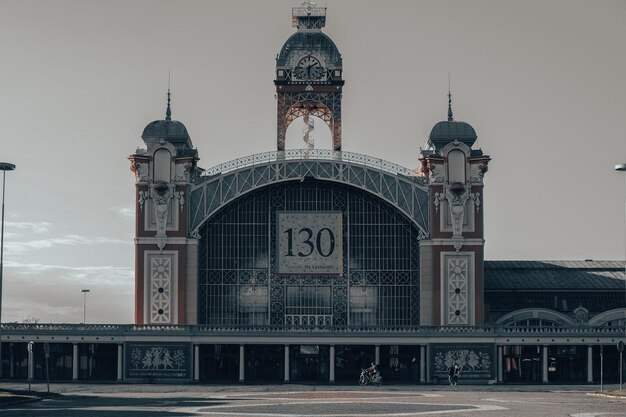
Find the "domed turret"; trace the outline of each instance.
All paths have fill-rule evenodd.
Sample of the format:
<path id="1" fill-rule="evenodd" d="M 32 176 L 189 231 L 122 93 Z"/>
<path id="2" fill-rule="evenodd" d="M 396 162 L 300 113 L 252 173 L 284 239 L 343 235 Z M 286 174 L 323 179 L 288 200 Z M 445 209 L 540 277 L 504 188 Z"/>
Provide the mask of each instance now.
<path id="1" fill-rule="evenodd" d="M 174 145 L 179 153 L 192 150 L 193 146 L 189 135 L 186 128 L 183 123 L 171 119 L 170 96 L 170 92 L 168 89 L 168 99 L 166 112 L 166 116 L 164 120 L 157 120 L 150 123 L 146 126 L 142 134 L 142 139 L 147 143 L 152 140 L 160 140 L 162 139 Z"/>
<path id="2" fill-rule="evenodd" d="M 449 94 L 448 120 L 439 122 L 434 126 L 430 133 L 428 143 L 433 147 L 435 151 L 439 151 L 449 143 L 456 141 L 466 144 L 470 149 L 477 139 L 477 135 L 473 127 L 468 123 L 460 121 L 454 121 L 451 106 L 451 94 Z"/>

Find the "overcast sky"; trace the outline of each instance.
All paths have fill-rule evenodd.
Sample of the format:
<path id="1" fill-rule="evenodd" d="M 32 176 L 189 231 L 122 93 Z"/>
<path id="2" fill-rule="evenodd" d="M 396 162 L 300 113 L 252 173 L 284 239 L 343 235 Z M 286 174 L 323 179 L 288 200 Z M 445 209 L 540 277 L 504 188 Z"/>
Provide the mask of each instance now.
<path id="1" fill-rule="evenodd" d="M 82 322 L 82 288 L 88 288 L 87 322 L 133 322 L 133 273 L 134 180 L 126 157 L 144 144 L 139 138 L 145 125 L 164 116 L 168 71 L 171 71 L 173 119 L 185 122 L 205 168 L 242 156 L 276 149 L 274 84 L 275 56 L 291 33 L 291 7 L 300 3 L 292 0 L 115 1 L 3 0 L 0 10 L 0 160 L 17 164 L 17 170 L 7 174 L 3 310 L 2 321 L 17 321 L 33 316 L 44 322 Z M 423 146 L 433 125 L 446 117 L 448 73 L 452 73 L 454 118 L 472 123 L 478 134 L 477 146 L 493 158 L 485 179 L 486 259 L 624 259 L 624 176 L 613 171 L 614 164 L 626 162 L 626 0 L 563 1 L 472 1 L 328 0 L 327 34 L 336 42 L 344 62 L 343 150 L 376 156 L 411 168 L 418 167 L 419 146 Z M 316 147 L 330 147 L 328 128 L 316 123 Z M 287 147 L 300 147 L 300 124 L 290 128 Z"/>

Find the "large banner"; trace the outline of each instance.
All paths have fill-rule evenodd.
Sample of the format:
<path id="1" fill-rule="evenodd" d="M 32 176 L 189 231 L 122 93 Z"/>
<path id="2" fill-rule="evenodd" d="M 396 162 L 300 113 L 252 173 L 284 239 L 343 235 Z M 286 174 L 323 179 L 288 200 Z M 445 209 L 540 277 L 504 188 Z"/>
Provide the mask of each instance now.
<path id="1" fill-rule="evenodd" d="M 136 343 L 128 343 L 125 345 L 126 359 L 126 378 L 140 378 L 191 379 L 191 355 L 190 344 L 180 344 L 168 343 L 158 344 Z"/>
<path id="2" fill-rule="evenodd" d="M 277 216 L 277 259 L 278 273 L 291 274 L 342 274 L 343 257 L 342 216 L 341 212 L 298 212 L 278 211 Z"/>

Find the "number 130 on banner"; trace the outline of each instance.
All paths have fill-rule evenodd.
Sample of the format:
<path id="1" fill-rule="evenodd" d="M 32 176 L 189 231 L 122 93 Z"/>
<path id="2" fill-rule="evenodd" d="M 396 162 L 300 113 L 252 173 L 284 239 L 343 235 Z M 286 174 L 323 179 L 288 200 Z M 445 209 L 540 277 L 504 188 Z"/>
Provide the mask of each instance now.
<path id="1" fill-rule="evenodd" d="M 342 212 L 296 212 L 278 211 L 277 216 L 277 252 L 278 273 L 297 274 L 342 274 L 343 243 L 342 232 Z"/>

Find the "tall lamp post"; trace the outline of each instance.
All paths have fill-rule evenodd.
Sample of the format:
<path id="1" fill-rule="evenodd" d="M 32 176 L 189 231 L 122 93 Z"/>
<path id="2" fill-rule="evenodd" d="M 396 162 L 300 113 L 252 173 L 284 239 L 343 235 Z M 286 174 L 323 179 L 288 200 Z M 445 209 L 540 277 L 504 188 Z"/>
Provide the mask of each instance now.
<path id="1" fill-rule="evenodd" d="M 624 321 L 625 329 L 625 341 L 618 344 L 618 348 L 620 356 L 620 390 L 622 390 L 623 378 L 623 358 L 624 342 L 626 342 L 626 317 Z M 615 166 L 615 170 L 621 172 L 626 172 L 626 164 L 619 164 Z M 625 301 L 626 303 L 626 282 L 625 284 L 625 294 L 624 292 Z M 626 209 L 626 205 L 625 208 Z"/>
<path id="2" fill-rule="evenodd" d="M 12 171 L 17 167 L 13 164 L 5 162 L 0 162 L 0 168 L 3 172 L 2 200 L 1 228 L 0 231 L 0 325 L 1 327 L 2 319 L 1 315 L 2 311 L 2 300 L 3 258 L 3 251 L 4 229 L 4 219 L 5 197 L 5 181 L 6 171 Z M 0 378 L 3 376 L 2 373 L 1 359 L 0 362 Z M 0 344 L 0 360 L 2 356 L 1 349 L 1 341 Z"/>
<path id="3" fill-rule="evenodd" d="M 84 311 L 83 320 L 83 324 L 86 324 L 86 296 L 89 291 L 90 293 L 90 290 L 88 289 L 82 289 L 81 292 L 83 293 L 84 297 Z"/>
<path id="4" fill-rule="evenodd" d="M 17 167 L 13 164 L 5 162 L 0 162 L 0 168 L 3 172 L 2 202 L 1 226 L 0 237 L 0 325 L 2 322 L 1 318 L 2 310 L 2 299 L 3 259 L 3 251 L 4 229 L 4 219 L 5 197 L 5 181 L 6 171 L 12 171 Z"/>

